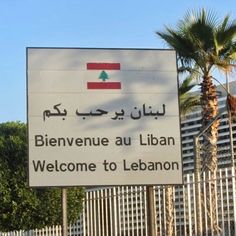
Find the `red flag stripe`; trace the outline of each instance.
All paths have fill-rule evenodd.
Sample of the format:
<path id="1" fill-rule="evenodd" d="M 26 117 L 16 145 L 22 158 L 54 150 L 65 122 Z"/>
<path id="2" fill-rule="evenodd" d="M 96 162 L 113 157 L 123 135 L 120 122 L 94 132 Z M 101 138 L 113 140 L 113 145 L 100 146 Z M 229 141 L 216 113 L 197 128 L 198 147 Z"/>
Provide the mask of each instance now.
<path id="1" fill-rule="evenodd" d="M 87 70 L 120 70 L 120 63 L 87 63 Z"/>
<path id="2" fill-rule="evenodd" d="M 88 82 L 87 85 L 87 89 L 121 89 L 121 83 L 119 82 L 104 82 L 106 83 L 102 82 Z"/>

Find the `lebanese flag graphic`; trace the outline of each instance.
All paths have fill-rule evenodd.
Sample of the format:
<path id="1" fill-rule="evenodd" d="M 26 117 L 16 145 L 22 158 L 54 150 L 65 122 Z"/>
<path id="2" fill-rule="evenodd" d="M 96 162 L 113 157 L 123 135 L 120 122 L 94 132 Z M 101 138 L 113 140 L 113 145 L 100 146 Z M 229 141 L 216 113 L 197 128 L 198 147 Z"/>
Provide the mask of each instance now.
<path id="1" fill-rule="evenodd" d="M 121 82 L 107 82 L 108 79 L 110 79 L 108 73 L 105 71 L 114 70 L 120 70 L 120 63 L 101 63 L 89 62 L 91 63 L 87 63 L 87 70 L 100 70 L 98 79 L 102 80 L 100 81 L 102 82 L 87 82 L 87 89 L 121 89 Z"/>

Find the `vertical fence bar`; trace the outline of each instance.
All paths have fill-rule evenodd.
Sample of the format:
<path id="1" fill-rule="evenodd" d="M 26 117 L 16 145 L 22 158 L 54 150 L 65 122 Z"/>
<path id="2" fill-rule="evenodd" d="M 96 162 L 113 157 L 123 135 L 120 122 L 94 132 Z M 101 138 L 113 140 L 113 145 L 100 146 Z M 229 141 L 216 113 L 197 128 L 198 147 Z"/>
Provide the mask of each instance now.
<path id="1" fill-rule="evenodd" d="M 87 198 L 86 205 L 87 221 L 86 219 L 87 225 L 87 235 L 85 236 L 90 236 L 90 217 L 89 219 L 90 215 L 89 208 L 90 203 L 89 205 L 90 197 L 90 192 L 87 192 Z"/>
<path id="2" fill-rule="evenodd" d="M 145 187 L 143 187 L 144 192 L 143 190 L 144 207 L 144 214 L 145 218 L 144 216 L 145 222 L 145 236 L 149 236 L 148 233 L 147 216 L 148 218 L 147 213 L 147 201 L 146 194 L 147 188 Z"/>
<path id="3" fill-rule="evenodd" d="M 236 236 L 236 184 L 235 177 L 236 179 L 235 172 L 235 168 L 234 166 L 231 168 L 232 172 L 231 170 L 232 176 L 231 174 L 232 182 L 232 187 L 233 203 L 233 213 L 234 229 L 234 236 Z"/>
<path id="4" fill-rule="evenodd" d="M 199 210 L 198 208 L 199 212 L 200 216 L 201 216 L 199 220 L 199 224 L 200 234 L 198 235 L 202 236 L 203 234 L 203 216 L 202 218 L 203 214 L 203 211 L 201 201 L 202 201 L 201 198 L 201 193 L 202 195 L 201 189 L 202 191 L 200 177 L 200 173 L 198 173 L 199 178 L 197 179 L 199 179 L 198 186 L 198 191 L 199 197 L 198 195 L 199 199 Z"/>
<path id="5" fill-rule="evenodd" d="M 158 213 L 159 217 L 159 232 L 160 236 L 162 236 L 162 214 L 163 216 L 162 211 L 161 205 L 162 207 L 161 202 L 161 188 L 159 185 L 157 188 L 158 202 L 158 209 L 159 213 L 158 211 L 159 215 Z"/>
<path id="6" fill-rule="evenodd" d="M 141 222 L 141 236 L 144 236 L 144 226 L 143 228 L 144 224 L 144 221 L 143 216 L 145 207 L 144 204 L 145 206 L 143 199 L 143 189 L 140 185 L 139 190 L 139 194 L 140 206 Z"/>
<path id="7" fill-rule="evenodd" d="M 58 236 L 62 234 L 59 232 L 61 232 L 58 225 L 55 227 L 56 232 L 56 236 Z M 36 233 L 36 235 L 37 235 L 37 234 Z"/>
<path id="8" fill-rule="evenodd" d="M 122 208 L 123 210 L 122 206 L 123 207 L 121 200 L 122 199 L 121 192 L 121 187 L 118 187 L 117 190 L 118 201 L 117 199 L 118 203 L 118 218 L 117 216 L 118 220 L 118 235 L 120 236 L 121 234 L 121 223 L 123 211 Z"/>
<path id="9" fill-rule="evenodd" d="M 177 186 L 176 188 L 172 187 L 173 188 L 172 192 L 173 190 L 173 203 L 174 207 L 173 211 L 174 209 L 173 215 L 174 213 L 174 235 L 176 236 L 177 235 L 177 231 L 176 216 L 176 204 L 175 206 L 176 198 L 176 192 Z"/>
<path id="10" fill-rule="evenodd" d="M 163 194 L 162 192 L 163 199 L 163 203 L 162 207 L 163 211 L 163 235 L 165 235 L 167 230 L 166 231 L 167 227 L 166 229 L 166 222 L 165 224 L 166 220 L 166 209 L 165 208 L 166 202 L 165 195 L 166 197 L 165 191 L 166 191 L 165 187 L 161 188 L 163 189 Z"/>
<path id="11" fill-rule="evenodd" d="M 138 234 L 140 229 L 140 212 L 138 206 L 138 202 L 139 200 L 140 207 L 141 210 L 141 205 L 139 199 L 138 201 L 138 190 L 136 185 L 134 189 L 135 193 L 135 204 L 136 220 L 136 234 Z"/>
<path id="12" fill-rule="evenodd" d="M 129 201 L 129 188 L 130 187 L 126 186 L 126 199 L 127 209 L 126 207 L 127 213 L 127 224 L 128 228 L 127 226 L 128 233 L 128 236 L 130 236 L 130 221 L 129 206 L 130 202 Z"/>
<path id="13" fill-rule="evenodd" d="M 102 201 L 100 197 L 99 197 L 100 195 L 100 191 L 98 190 L 96 191 L 97 205 L 97 213 L 98 211 L 97 216 L 97 221 L 98 227 L 97 225 L 98 235 L 101 235 L 101 214 L 102 216 L 101 207 L 101 201 Z"/>
<path id="14" fill-rule="evenodd" d="M 181 186 L 179 186 L 174 189 L 176 189 L 175 192 L 175 197 L 176 195 L 175 201 L 179 207 L 175 210 L 175 217 L 176 219 L 175 218 L 176 226 L 176 235 L 183 235 L 182 234 L 182 228 L 181 230 L 182 226 L 181 211 L 181 203 L 180 198 Z M 177 220 L 178 218 L 179 225 L 177 224 Z M 178 233 L 179 231 L 179 234 Z"/>
<path id="15" fill-rule="evenodd" d="M 197 212 L 197 208 L 199 207 L 197 200 L 198 202 L 198 197 L 196 196 L 198 193 L 198 181 L 197 183 L 198 178 L 195 176 L 199 173 L 194 174 L 196 175 L 192 175 L 193 181 L 193 202 L 194 218 L 194 235 L 199 235 L 199 233 L 200 233 L 198 229 L 199 225 L 197 224 L 201 223 L 197 221 L 198 217 L 197 218 L 197 214 L 199 214 L 199 212 Z"/>
<path id="16" fill-rule="evenodd" d="M 230 236 L 231 234 L 230 219 L 230 214 L 229 199 L 229 186 L 228 175 L 228 171 L 226 168 L 225 175 L 226 190 L 226 194 L 227 210 L 227 223 L 228 229 L 227 231 Z"/>
<path id="17" fill-rule="evenodd" d="M 105 197 L 104 195 L 105 203 L 105 235 L 108 236 L 109 234 L 108 235 L 109 230 L 109 226 L 108 213 L 108 195 L 107 191 L 109 190 L 105 189 L 104 192 L 105 190 Z"/>
<path id="18" fill-rule="evenodd" d="M 109 234 L 114 236 L 114 226 L 113 228 L 114 223 L 113 218 L 114 206 L 112 204 L 112 190 L 110 187 L 108 190 L 108 198 L 109 202 L 108 200 L 109 216 L 109 220 L 110 230 L 109 232 L 111 233 Z"/>
<path id="19" fill-rule="evenodd" d="M 119 213 L 119 208 L 120 210 L 119 204 L 117 191 L 118 189 L 114 187 L 113 190 L 113 197 L 114 205 L 113 203 L 114 209 L 114 232 L 115 232 L 114 236 L 118 236 L 118 222 L 120 214 Z"/>
<path id="20" fill-rule="evenodd" d="M 90 189 L 89 193 L 88 202 L 88 214 L 89 218 L 88 216 L 89 226 L 89 235 L 87 236 L 93 236 L 93 210 L 92 206 L 93 202 L 92 196 L 92 192 Z"/>
<path id="21" fill-rule="evenodd" d="M 206 211 L 207 207 L 207 202 L 206 198 L 207 200 L 206 193 L 206 183 L 207 185 L 206 180 L 206 174 L 204 171 L 203 176 L 203 197 L 204 201 L 203 205 L 204 203 L 204 208 L 202 209 L 206 209 L 204 211 L 204 222 L 205 220 L 204 224 L 205 226 L 204 228 L 205 232 L 204 232 L 206 236 L 208 236 L 208 230 L 207 232 L 208 227 L 207 216 L 207 209 Z"/>
<path id="22" fill-rule="evenodd" d="M 187 200 L 188 204 L 188 219 L 189 217 L 188 226 L 189 226 L 188 229 L 189 234 L 187 235 L 192 236 L 192 215 L 191 211 L 192 213 L 191 206 L 191 194 L 190 181 L 190 177 L 188 173 L 187 178 L 187 188 L 188 202 Z"/>
<path id="23" fill-rule="evenodd" d="M 183 200 L 184 208 L 183 206 L 184 212 L 184 235 L 187 236 L 187 222 L 186 224 L 187 219 L 186 214 L 186 207 L 187 209 L 186 204 L 186 183 L 183 187 Z"/>
<path id="24" fill-rule="evenodd" d="M 212 231 L 213 227 L 213 214 L 214 214 L 212 210 L 212 203 L 210 199 L 212 198 L 212 194 L 215 194 L 213 193 L 212 192 L 211 186 L 213 181 L 212 176 L 210 172 L 210 171 L 206 174 L 208 175 L 207 179 L 208 181 L 207 185 L 208 183 L 209 195 L 209 199 L 207 199 L 208 203 L 207 201 L 207 206 L 209 203 L 209 207 L 210 211 L 208 214 L 210 214 L 210 228 Z M 207 210 L 209 209 L 207 208 L 206 208 Z"/>
<path id="25" fill-rule="evenodd" d="M 133 197 L 133 186 L 131 186 L 130 189 L 130 201 L 129 201 L 131 205 L 131 235 L 134 236 L 134 213 L 133 204 L 134 206 Z"/>
<path id="26" fill-rule="evenodd" d="M 85 211 L 86 207 L 87 195 L 87 193 L 85 193 L 85 198 L 83 202 L 83 211 L 82 215 L 83 221 L 83 228 L 82 226 L 83 230 L 83 236 L 86 235 L 87 235 L 86 219 L 86 209 Z"/>
<path id="27" fill-rule="evenodd" d="M 104 194 L 103 190 L 104 189 L 100 190 L 101 198 L 101 226 L 102 234 L 100 235 L 105 236 L 105 231 L 104 233 L 105 229 L 104 223 L 105 221 L 104 222 L 105 215 L 104 200 Z"/>
<path id="28" fill-rule="evenodd" d="M 154 219 L 154 235 L 156 236 L 157 232 L 157 204 L 156 206 L 157 201 L 156 196 L 156 188 L 157 187 L 153 186 L 153 200 L 154 198 L 153 203 L 153 211 L 154 217 L 153 215 Z"/>
<path id="29" fill-rule="evenodd" d="M 220 185 L 220 199 L 221 205 L 220 203 L 221 209 L 221 215 L 222 227 L 222 231 L 223 235 L 221 236 L 226 236 L 225 233 L 225 227 L 224 220 L 225 222 L 224 217 L 224 201 L 223 196 L 224 198 L 223 193 L 223 189 L 222 174 L 222 170 L 219 171 Z"/>
<path id="30" fill-rule="evenodd" d="M 69 236 L 73 235 L 72 234 L 72 228 L 69 224 L 68 230 L 69 232 Z M 53 234 L 50 234 L 50 236 L 54 236 L 54 232 Z"/>
<path id="31" fill-rule="evenodd" d="M 125 200 L 124 191 L 124 187 L 123 185 L 121 189 L 122 195 L 122 217 L 123 231 L 123 235 L 126 236 L 126 227 L 125 212 Z"/>
<path id="32" fill-rule="evenodd" d="M 95 191 L 92 191 L 92 197 L 91 201 L 92 211 L 92 216 L 93 222 L 92 220 L 93 226 L 92 228 L 91 226 L 92 232 L 92 236 L 96 236 L 97 226 L 97 221 L 96 206 L 96 202 Z"/>
<path id="33" fill-rule="evenodd" d="M 215 203 L 216 205 L 215 204 L 216 214 L 216 223 L 219 228 L 219 221 L 218 206 L 218 195 L 217 186 L 218 188 L 217 179 L 217 175 L 215 175 L 216 180 L 215 178 L 214 180 L 214 184 L 215 188 L 214 189 L 214 193 L 216 197 L 216 201 Z"/>

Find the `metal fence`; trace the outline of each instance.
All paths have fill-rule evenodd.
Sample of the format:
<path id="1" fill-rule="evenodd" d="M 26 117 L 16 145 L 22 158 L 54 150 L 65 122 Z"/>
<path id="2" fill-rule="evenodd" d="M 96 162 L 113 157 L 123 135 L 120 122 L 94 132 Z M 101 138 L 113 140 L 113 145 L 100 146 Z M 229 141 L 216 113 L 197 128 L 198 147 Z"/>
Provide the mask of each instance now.
<path id="1" fill-rule="evenodd" d="M 91 189 L 87 190 L 84 202 L 84 208 L 82 213 L 76 224 L 70 226 L 68 230 L 68 235 L 73 236 L 148 236 L 147 231 L 146 186 L 122 186 L 118 187 Z M 207 204 L 207 200 L 213 193 L 206 193 L 207 185 L 210 184 L 205 172 L 200 183 L 195 183 L 194 178 L 194 174 L 189 174 L 184 177 L 184 185 L 178 186 L 172 186 L 173 192 L 173 204 L 174 208 L 173 215 L 174 220 L 173 227 L 174 236 L 192 236 L 196 235 L 197 223 L 202 227 L 202 235 L 211 235 L 210 230 L 212 226 L 212 222 L 208 222 L 205 209 Z M 217 179 L 210 181 L 216 181 L 217 185 L 215 192 L 217 196 L 217 221 L 220 228 L 222 236 L 236 236 L 236 189 L 235 170 L 231 168 L 220 169 L 217 174 Z M 157 236 L 165 236 L 167 228 L 166 191 L 166 187 L 162 186 L 155 186 L 156 218 L 156 228 Z M 0 236 L 61 236 L 61 226 L 55 226 L 37 230 L 32 230 L 28 232 L 20 232 L 0 233 Z M 196 212 L 196 184 L 200 191 L 201 203 L 200 212 Z M 197 213 L 201 213 L 201 221 L 197 222 Z"/>

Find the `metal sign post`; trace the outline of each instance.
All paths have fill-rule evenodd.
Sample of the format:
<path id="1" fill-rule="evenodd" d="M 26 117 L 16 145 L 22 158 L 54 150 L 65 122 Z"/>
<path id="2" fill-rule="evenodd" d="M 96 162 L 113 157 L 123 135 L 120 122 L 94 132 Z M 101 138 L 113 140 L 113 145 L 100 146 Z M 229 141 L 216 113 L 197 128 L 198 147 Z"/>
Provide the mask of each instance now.
<path id="1" fill-rule="evenodd" d="M 61 197 L 62 214 L 62 236 L 67 236 L 67 224 L 68 226 L 67 221 L 67 190 L 66 188 L 62 188 Z"/>
<path id="2" fill-rule="evenodd" d="M 156 236 L 156 225 L 155 216 L 156 212 L 155 208 L 154 191 L 154 187 L 152 186 L 147 186 L 146 190 L 147 208 L 147 219 L 148 235 L 151 236 Z"/>

